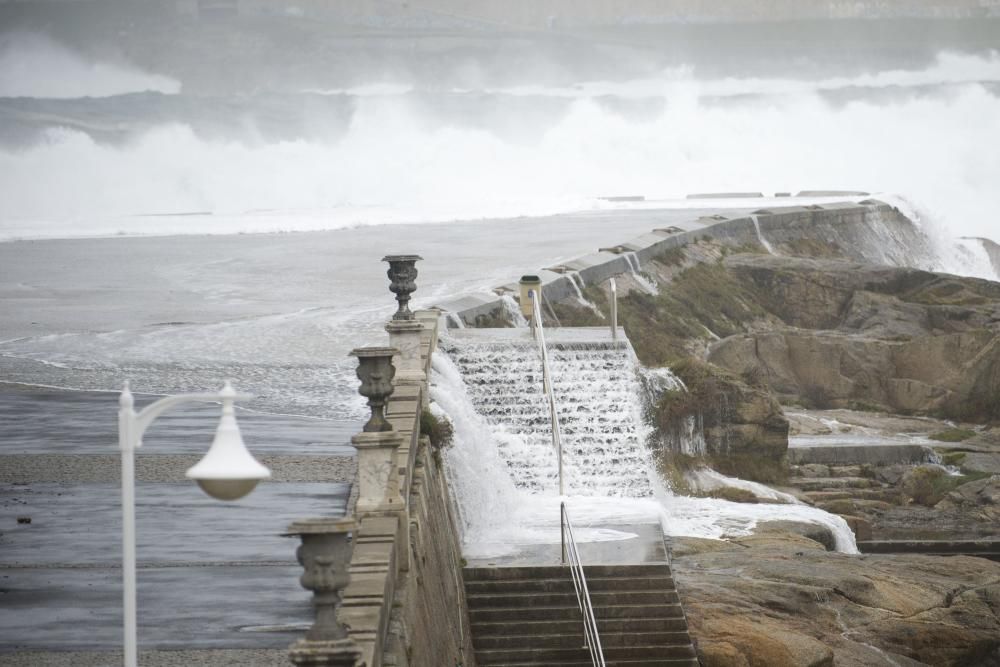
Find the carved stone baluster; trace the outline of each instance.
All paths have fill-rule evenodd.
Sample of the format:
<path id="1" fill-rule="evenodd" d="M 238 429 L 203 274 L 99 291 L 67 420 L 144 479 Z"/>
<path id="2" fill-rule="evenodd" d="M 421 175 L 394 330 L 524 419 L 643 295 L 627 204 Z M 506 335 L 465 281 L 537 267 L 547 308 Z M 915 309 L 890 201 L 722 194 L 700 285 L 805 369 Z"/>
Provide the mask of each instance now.
<path id="1" fill-rule="evenodd" d="M 359 393 L 368 398 L 371 415 L 362 432 L 351 439 L 358 452 L 358 497 L 356 508 L 357 513 L 397 511 L 404 507 L 400 494 L 396 452 L 402 441 L 401 436 L 392 429 L 384 414 L 385 404 L 394 389 L 392 382 L 395 372 L 392 359 L 398 352 L 396 348 L 372 347 L 355 349 L 351 354 L 359 359 L 357 374 L 361 382 Z"/>

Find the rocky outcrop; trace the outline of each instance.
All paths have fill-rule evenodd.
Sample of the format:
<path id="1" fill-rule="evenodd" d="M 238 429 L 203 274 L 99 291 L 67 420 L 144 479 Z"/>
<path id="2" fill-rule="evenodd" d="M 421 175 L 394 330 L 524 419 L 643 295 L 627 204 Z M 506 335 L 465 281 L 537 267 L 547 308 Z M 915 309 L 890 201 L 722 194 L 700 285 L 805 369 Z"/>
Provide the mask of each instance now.
<path id="1" fill-rule="evenodd" d="M 934 507 L 946 510 L 960 510 L 976 519 L 988 522 L 1000 522 L 1000 475 L 993 476 L 964 484 L 957 487 Z"/>
<path id="2" fill-rule="evenodd" d="M 676 429 L 686 429 L 687 419 L 697 419 L 704 437 L 705 451 L 696 453 L 704 455 L 722 472 L 760 481 L 774 481 L 782 476 L 779 467 L 787 450 L 789 424 L 779 404 L 770 393 L 716 367 L 690 360 L 674 369 L 686 386 L 686 390 L 667 391 L 657 407 L 656 418 L 660 430 L 667 441 L 680 439 Z"/>
<path id="3" fill-rule="evenodd" d="M 877 665 L 974 667 L 1000 664 L 1000 564 L 978 558 L 907 555 L 849 556 L 825 551 L 824 546 L 799 534 L 772 532 L 726 542 L 679 538 L 674 541 L 673 568 L 702 667 L 726 667 L 764 665 L 771 667 L 857 667 Z"/>
<path id="4" fill-rule="evenodd" d="M 712 346 L 707 359 L 738 374 L 753 369 L 784 400 L 819 408 L 875 406 L 896 413 L 935 413 L 958 419 L 986 421 L 1000 416 L 1000 283 L 930 273 L 917 270 L 870 266 L 841 261 L 747 255 L 728 257 L 722 264 L 768 313 L 780 319 L 784 326 L 769 325 L 725 338 Z"/>

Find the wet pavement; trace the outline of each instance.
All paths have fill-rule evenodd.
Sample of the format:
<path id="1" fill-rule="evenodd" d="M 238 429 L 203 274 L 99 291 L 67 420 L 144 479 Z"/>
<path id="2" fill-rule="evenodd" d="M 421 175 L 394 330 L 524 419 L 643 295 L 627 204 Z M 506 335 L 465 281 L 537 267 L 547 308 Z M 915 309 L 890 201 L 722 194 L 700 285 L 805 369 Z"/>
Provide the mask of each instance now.
<path id="1" fill-rule="evenodd" d="M 302 570 L 297 565 L 275 566 L 220 566 L 144 568 L 138 569 L 138 635 L 141 648 L 230 648 L 285 647 L 300 636 L 312 614 L 308 593 L 297 584 Z M 32 568 L 24 569 L 0 569 L 0 588 L 3 592 L 0 613 L 0 663 L 4 663 L 3 651 L 47 649 L 69 650 L 118 648 L 122 642 L 121 570 L 108 568 Z"/>
<path id="2" fill-rule="evenodd" d="M 219 417 L 217 406 L 199 406 L 166 417 L 150 430 L 144 447 L 137 455 L 138 613 L 140 646 L 149 649 L 281 649 L 299 637 L 312 616 L 308 592 L 299 585 L 300 568 L 295 561 L 296 540 L 279 536 L 295 518 L 344 515 L 351 487 L 353 448 L 344 445 L 335 422 L 241 411 L 239 417 L 248 446 L 274 469 L 276 481 L 263 481 L 251 495 L 232 503 L 217 502 L 183 479 L 183 471 L 205 453 Z M 0 560 L 0 662 L 32 658 L 18 652 L 36 650 L 113 651 L 121 646 L 121 508 L 116 428 L 117 394 L 0 386 Z"/>
<path id="3" fill-rule="evenodd" d="M 117 432 L 118 392 L 69 391 L 0 383 L 0 454 L 114 454 L 118 452 Z M 237 416 L 246 445 L 255 454 L 262 453 L 353 456 L 355 451 L 348 441 L 355 430 L 354 423 L 258 412 L 237 407 Z M 165 413 L 151 425 L 144 438 L 144 444 L 138 453 L 161 454 L 203 454 L 212 440 L 220 415 L 218 404 L 193 404 Z M 160 397 L 139 394 L 136 398 L 136 411 Z"/>
<path id="4" fill-rule="evenodd" d="M 667 553 L 661 526 L 657 524 L 631 524 L 627 525 L 599 525 L 586 527 L 586 533 L 593 537 L 596 533 L 605 532 L 604 538 L 616 537 L 620 539 L 602 539 L 598 541 L 581 541 L 584 535 L 580 528 L 576 528 L 579 557 L 583 565 L 631 565 L 668 562 Z M 557 565 L 562 563 L 562 544 L 534 544 L 521 546 L 515 553 L 499 557 L 469 560 L 468 567 L 504 567 Z"/>

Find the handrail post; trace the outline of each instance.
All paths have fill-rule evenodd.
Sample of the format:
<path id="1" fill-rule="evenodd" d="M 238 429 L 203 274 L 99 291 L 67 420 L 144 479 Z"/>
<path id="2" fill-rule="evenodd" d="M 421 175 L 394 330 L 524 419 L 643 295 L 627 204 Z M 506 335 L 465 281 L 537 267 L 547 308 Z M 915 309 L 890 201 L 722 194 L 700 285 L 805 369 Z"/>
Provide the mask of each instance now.
<path id="1" fill-rule="evenodd" d="M 613 341 L 617 341 L 618 315 L 617 291 L 615 278 L 610 278 L 611 302 L 611 332 Z"/>
<path id="2" fill-rule="evenodd" d="M 564 501 L 560 503 L 560 523 L 561 545 L 561 560 L 563 565 L 566 565 L 566 551 L 565 528 L 565 503 Z"/>

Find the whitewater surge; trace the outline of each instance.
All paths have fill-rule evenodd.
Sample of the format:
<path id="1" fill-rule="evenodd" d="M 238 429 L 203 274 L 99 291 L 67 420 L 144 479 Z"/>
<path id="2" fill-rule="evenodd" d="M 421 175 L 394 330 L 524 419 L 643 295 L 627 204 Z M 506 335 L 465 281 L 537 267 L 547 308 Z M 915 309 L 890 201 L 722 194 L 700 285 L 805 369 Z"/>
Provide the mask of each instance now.
<path id="1" fill-rule="evenodd" d="M 653 481 L 653 495 L 608 497 L 594 490 L 604 488 L 599 484 L 570 485 L 564 498 L 554 489 L 515 485 L 510 467 L 501 454 L 512 435 L 502 426 L 491 423 L 477 412 L 458 367 L 441 349 L 433 357 L 431 398 L 454 425 L 454 443 L 446 452 L 447 469 L 462 524 L 464 551 L 468 557 L 498 557 L 530 544 L 559 544 L 559 503 L 564 500 L 581 528 L 576 534 L 580 542 L 625 539 L 632 535 L 610 529 L 606 526 L 659 522 L 667 535 L 719 539 L 750 535 L 759 521 L 794 520 L 822 524 L 831 530 L 839 552 L 858 553 L 853 534 L 842 518 L 805 505 L 756 505 L 676 495 L 661 482 L 650 461 L 641 473 Z M 637 418 L 641 413 L 641 398 L 636 391 L 633 410 Z"/>
<path id="2" fill-rule="evenodd" d="M 649 199 L 677 200 L 694 191 L 768 191 L 832 188 L 898 193 L 920 211 L 926 231 L 949 245 L 957 236 L 994 236 L 1000 207 L 1000 153 L 992 148 L 1000 144 L 1000 57 L 944 55 L 924 70 L 874 72 L 861 77 L 813 82 L 757 79 L 700 80 L 692 73 L 618 84 L 620 90 L 583 82 L 572 96 L 529 120 L 502 105 L 492 120 L 461 124 L 433 114 L 433 103 L 416 103 L 412 87 L 356 89 L 350 123 L 341 134 L 279 141 L 221 139 L 197 134 L 191 127 L 176 123 L 157 125 L 120 144 L 106 144 L 76 129 L 48 129 L 44 141 L 25 148 L 0 150 L 0 239 L 174 233 L 229 233 L 328 229 L 374 224 L 522 216 L 606 207 L 597 197 L 614 193 L 643 194 Z M 614 101 L 640 94 L 656 103 L 639 114 Z M 986 275 L 954 249 L 958 255 L 948 264 L 968 274 Z M 833 102 L 824 95 L 830 89 L 863 90 L 848 101 Z M 558 88 L 540 88 L 534 93 L 552 99 L 564 95 Z M 417 91 L 433 97 L 441 91 Z"/>

